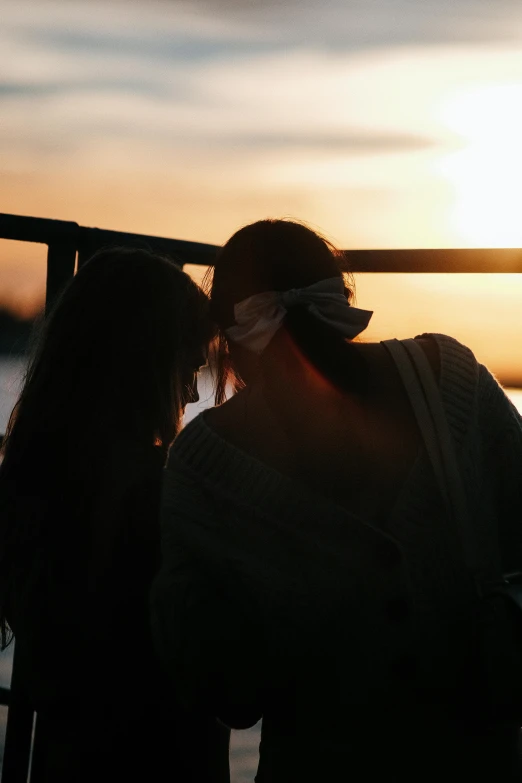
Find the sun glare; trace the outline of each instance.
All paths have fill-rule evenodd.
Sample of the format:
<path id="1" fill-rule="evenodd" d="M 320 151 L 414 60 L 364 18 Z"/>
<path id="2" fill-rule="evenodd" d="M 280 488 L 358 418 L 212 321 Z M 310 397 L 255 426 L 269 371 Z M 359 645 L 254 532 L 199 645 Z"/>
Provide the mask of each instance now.
<path id="1" fill-rule="evenodd" d="M 445 125 L 462 142 L 459 149 L 445 156 L 440 163 L 441 171 L 453 186 L 455 202 L 453 216 L 455 230 L 470 245 L 488 247 L 522 247 L 522 202 L 521 193 L 522 171 L 522 83 L 507 83 L 479 87 L 455 94 L 441 106 L 441 118 Z"/>

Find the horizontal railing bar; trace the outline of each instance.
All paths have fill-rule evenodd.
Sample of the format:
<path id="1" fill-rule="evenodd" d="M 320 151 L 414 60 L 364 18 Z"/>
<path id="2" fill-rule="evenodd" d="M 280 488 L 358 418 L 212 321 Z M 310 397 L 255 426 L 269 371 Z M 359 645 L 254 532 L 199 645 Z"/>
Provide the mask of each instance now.
<path id="1" fill-rule="evenodd" d="M 522 249 L 514 248 L 496 248 L 494 249 L 421 249 L 351 250 L 345 251 L 348 269 L 353 272 L 408 273 L 522 273 Z"/>
<path id="2" fill-rule="evenodd" d="M 178 257 L 182 264 L 187 263 L 206 265 L 211 264 L 219 247 L 209 244 L 112 230 L 84 227 L 74 222 L 37 218 L 0 213 L 0 238 L 21 241 L 26 241 L 50 245 L 65 244 L 79 251 L 84 259 L 101 247 L 119 245 L 147 247 L 155 251 Z"/>
<path id="3" fill-rule="evenodd" d="M 43 243 L 50 245 L 63 243 L 79 251 L 80 265 L 96 249 L 109 245 L 136 245 L 179 258 L 180 262 L 206 265 L 213 262 L 218 247 L 214 245 L 147 235 L 84 227 L 74 222 L 5 214 L 0 214 L 0 238 Z M 518 273 L 522 272 L 522 248 L 483 248 L 479 249 L 393 249 L 345 250 L 347 268 L 354 272 L 367 273 Z"/>
<path id="4" fill-rule="evenodd" d="M 25 241 L 46 244 L 51 244 L 56 241 L 66 241 L 74 244 L 77 240 L 80 229 L 79 224 L 75 222 L 0 213 L 0 238 L 21 241 Z"/>
<path id="5" fill-rule="evenodd" d="M 86 258 L 89 253 L 106 246 L 124 246 L 145 247 L 155 252 L 162 253 L 179 259 L 182 264 L 188 263 L 199 265 L 209 265 L 214 261 L 218 247 L 210 244 L 139 234 L 129 233 L 103 229 L 80 227 L 79 241 L 78 248 L 82 257 Z"/>

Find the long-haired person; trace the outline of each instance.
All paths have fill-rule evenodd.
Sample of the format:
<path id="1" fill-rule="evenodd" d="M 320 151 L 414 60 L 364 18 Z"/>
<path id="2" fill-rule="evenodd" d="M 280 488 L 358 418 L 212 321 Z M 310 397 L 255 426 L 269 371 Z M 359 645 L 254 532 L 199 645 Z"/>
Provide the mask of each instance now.
<path id="1" fill-rule="evenodd" d="M 156 644 L 186 703 L 209 710 L 233 727 L 246 727 L 263 717 L 258 783 L 367 781 L 520 780 L 521 770 L 516 751 L 518 727 L 489 727 L 478 718 L 481 706 L 473 678 L 473 640 L 468 622 L 475 595 L 470 575 L 463 564 L 457 530 L 443 499 L 396 364 L 386 345 L 354 340 L 368 325 L 371 313 L 352 306 L 353 290 L 340 271 L 340 255 L 324 239 L 300 223 L 268 219 L 240 229 L 224 246 L 214 266 L 210 310 L 220 330 L 217 403 L 223 402 L 226 384 L 234 384 L 237 394 L 193 420 L 176 440 L 168 461 L 163 499 L 163 561 L 151 595 Z M 487 555 L 494 560 L 499 546 L 506 571 L 522 565 L 522 428 L 520 418 L 495 380 L 464 345 L 445 335 L 425 335 L 415 340 L 437 378 L 475 525 Z"/>
<path id="2" fill-rule="evenodd" d="M 99 252 L 78 271 L 47 318 L 10 421 L 3 446 L 0 473 L 0 618 L 4 645 L 11 629 L 14 633 L 23 689 L 38 715 L 37 743 L 33 763 L 38 765 L 39 779 L 53 783 L 102 780 L 140 781 L 228 781 L 228 731 L 208 715 L 185 710 L 153 652 L 148 611 L 148 591 L 159 562 L 159 497 L 162 471 L 170 445 L 178 431 L 185 405 L 197 399 L 196 372 L 205 361 L 210 332 L 207 297 L 173 262 L 141 249 L 108 249 Z"/>

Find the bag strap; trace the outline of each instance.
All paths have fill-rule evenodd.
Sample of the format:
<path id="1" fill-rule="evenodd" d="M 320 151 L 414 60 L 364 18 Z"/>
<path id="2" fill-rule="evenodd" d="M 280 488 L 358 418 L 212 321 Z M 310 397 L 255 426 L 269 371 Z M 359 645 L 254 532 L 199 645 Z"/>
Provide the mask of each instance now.
<path id="1" fill-rule="evenodd" d="M 412 338 L 404 341 L 390 340 L 382 342 L 396 365 L 412 407 L 442 495 L 454 520 L 460 539 L 465 565 L 474 578 L 477 591 L 481 596 L 483 592 L 483 580 L 480 575 L 482 570 L 477 539 L 469 512 L 467 500 L 450 431 L 439 390 L 431 367 L 422 349 Z"/>

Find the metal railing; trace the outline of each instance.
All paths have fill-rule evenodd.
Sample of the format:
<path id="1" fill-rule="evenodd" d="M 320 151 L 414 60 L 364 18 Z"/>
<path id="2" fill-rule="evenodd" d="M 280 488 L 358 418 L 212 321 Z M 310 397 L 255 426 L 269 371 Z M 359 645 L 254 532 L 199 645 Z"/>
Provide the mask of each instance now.
<path id="1" fill-rule="evenodd" d="M 181 266 L 187 263 L 205 265 L 211 264 L 218 247 L 212 245 L 187 241 L 93 228 L 83 227 L 74 222 L 30 217 L 6 214 L 0 214 L 0 239 L 16 240 L 47 245 L 46 307 L 52 302 L 58 293 L 74 274 L 77 258 L 79 267 L 98 249 L 109 246 L 124 246 L 145 247 L 156 252 L 169 256 Z"/>
<path id="2" fill-rule="evenodd" d="M 217 252 L 217 246 L 189 241 L 85 227 L 73 222 L 14 215 L 0 213 L 0 239 L 47 244 L 46 312 L 61 290 L 73 276 L 77 265 L 81 266 L 99 248 L 111 246 L 128 246 L 143 247 L 170 257 L 182 267 L 186 264 L 211 265 Z M 522 273 L 522 249 L 423 249 L 349 250 L 345 251 L 347 269 L 354 272 L 373 273 Z M 8 727 L 2 774 L 3 783 L 26 783 L 29 772 L 31 729 L 33 725 L 33 713 L 17 683 L 17 660 L 15 651 L 11 689 L 0 688 L 0 705 L 9 706 Z M 37 770 L 33 768 L 31 777 L 32 783 L 37 783 Z"/>
<path id="3" fill-rule="evenodd" d="M 0 214 L 0 238 L 44 244 L 48 246 L 47 267 L 47 302 L 52 301 L 58 292 L 73 274 L 77 256 L 80 267 L 98 248 L 109 246 L 130 246 L 147 247 L 154 251 L 170 256 L 182 266 L 186 264 L 208 265 L 212 263 L 218 246 L 203 243 L 101 229 L 84 227 L 73 222 L 4 214 Z M 352 272 L 421 273 L 522 273 L 522 248 L 497 248 L 493 249 L 419 249 L 345 250 L 347 266 Z"/>

